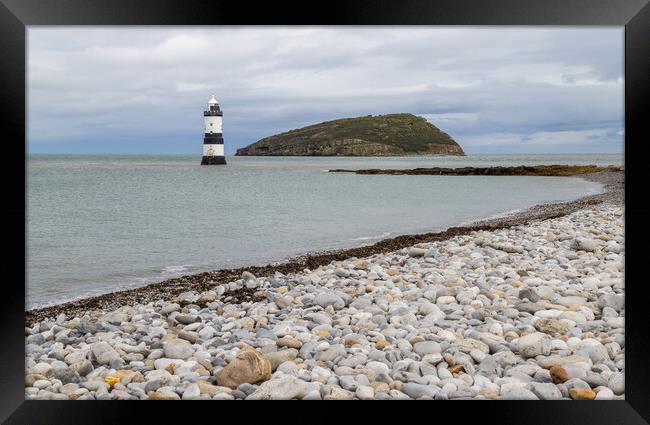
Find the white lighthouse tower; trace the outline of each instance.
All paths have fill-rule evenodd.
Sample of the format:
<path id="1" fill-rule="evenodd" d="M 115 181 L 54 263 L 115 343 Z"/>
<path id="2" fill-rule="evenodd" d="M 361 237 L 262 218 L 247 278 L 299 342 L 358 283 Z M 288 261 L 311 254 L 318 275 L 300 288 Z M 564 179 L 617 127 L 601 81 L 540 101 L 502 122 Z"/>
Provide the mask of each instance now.
<path id="1" fill-rule="evenodd" d="M 215 100 L 214 94 L 208 103 L 208 108 L 204 113 L 204 132 L 203 155 L 201 165 L 220 164 L 226 164 L 224 153 L 224 143 L 222 133 L 222 120 L 223 114 L 216 99 Z"/>

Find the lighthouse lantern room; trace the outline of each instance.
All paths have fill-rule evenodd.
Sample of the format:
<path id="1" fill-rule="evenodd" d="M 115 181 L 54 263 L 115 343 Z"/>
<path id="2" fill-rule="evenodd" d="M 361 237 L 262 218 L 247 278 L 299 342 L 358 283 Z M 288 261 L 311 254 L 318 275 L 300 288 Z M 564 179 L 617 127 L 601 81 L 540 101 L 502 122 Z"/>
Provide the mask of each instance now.
<path id="1" fill-rule="evenodd" d="M 223 114 L 216 99 L 215 100 L 214 94 L 208 102 L 208 109 L 204 111 L 204 134 L 203 153 L 201 165 L 222 164 L 226 164 L 224 153 L 224 144 L 222 132 L 222 120 Z"/>

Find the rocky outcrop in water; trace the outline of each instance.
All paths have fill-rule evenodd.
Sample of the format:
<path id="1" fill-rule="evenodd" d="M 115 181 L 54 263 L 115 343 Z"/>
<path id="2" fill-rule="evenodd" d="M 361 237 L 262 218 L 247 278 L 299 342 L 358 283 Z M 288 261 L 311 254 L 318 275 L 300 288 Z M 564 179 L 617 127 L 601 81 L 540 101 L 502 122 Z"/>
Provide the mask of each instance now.
<path id="1" fill-rule="evenodd" d="M 421 155 L 464 155 L 462 148 L 448 135 L 423 118 L 410 114 L 383 115 L 341 119 L 313 125 L 264 138 L 246 147 L 237 150 L 236 156 L 398 156 Z"/>
<path id="2" fill-rule="evenodd" d="M 493 167 L 478 167 L 444 168 L 439 167 L 406 169 L 361 169 L 357 170 L 347 169 L 337 169 L 329 170 L 329 172 L 342 172 L 360 174 L 367 174 L 374 175 L 378 174 L 397 175 L 436 175 L 459 176 L 475 175 L 496 176 L 572 176 L 600 172 L 611 172 L 622 171 L 622 167 L 610 166 L 605 167 L 592 165 L 583 166 L 565 165 L 541 165 L 537 166 Z"/>

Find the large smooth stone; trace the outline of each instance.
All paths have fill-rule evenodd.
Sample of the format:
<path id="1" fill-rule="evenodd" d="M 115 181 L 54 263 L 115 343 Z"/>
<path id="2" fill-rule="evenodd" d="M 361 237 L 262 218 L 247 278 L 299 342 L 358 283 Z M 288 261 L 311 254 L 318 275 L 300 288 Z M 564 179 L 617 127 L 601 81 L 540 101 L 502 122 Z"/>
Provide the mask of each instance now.
<path id="1" fill-rule="evenodd" d="M 271 363 L 253 348 L 247 347 L 238 353 L 236 357 L 221 371 L 217 377 L 217 384 L 234 389 L 243 383 L 249 383 L 253 384 L 271 379 Z"/>

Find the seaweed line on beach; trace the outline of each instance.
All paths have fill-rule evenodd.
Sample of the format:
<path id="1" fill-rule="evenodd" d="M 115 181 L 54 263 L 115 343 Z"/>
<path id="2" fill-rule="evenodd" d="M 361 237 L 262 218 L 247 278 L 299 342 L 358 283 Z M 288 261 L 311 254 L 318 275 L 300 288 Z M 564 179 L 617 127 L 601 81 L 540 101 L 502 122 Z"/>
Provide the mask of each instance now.
<path id="1" fill-rule="evenodd" d="M 259 277 L 270 276 L 276 273 L 286 274 L 302 272 L 306 269 L 312 270 L 330 263 L 351 258 L 360 258 L 393 251 L 421 243 L 441 241 L 476 231 L 489 231 L 527 224 L 531 222 L 561 217 L 586 207 L 605 202 L 624 204 L 624 176 L 622 171 L 608 172 L 600 172 L 581 174 L 580 178 L 604 184 L 605 193 L 587 196 L 572 201 L 542 204 L 508 216 L 477 221 L 468 225 L 449 228 L 443 231 L 409 235 L 404 235 L 382 240 L 370 245 L 347 249 L 311 253 L 279 263 L 219 270 L 183 276 L 127 290 L 114 292 L 26 311 L 25 320 L 28 326 L 47 318 L 51 318 L 63 313 L 70 317 L 90 310 L 110 310 L 126 305 L 171 299 L 186 291 L 207 291 L 221 284 L 240 279 L 243 272 L 247 271 Z M 244 301 L 255 301 L 258 297 L 253 290 L 240 289 L 236 291 L 227 292 L 220 297 L 222 301 L 230 303 L 240 303 Z"/>

